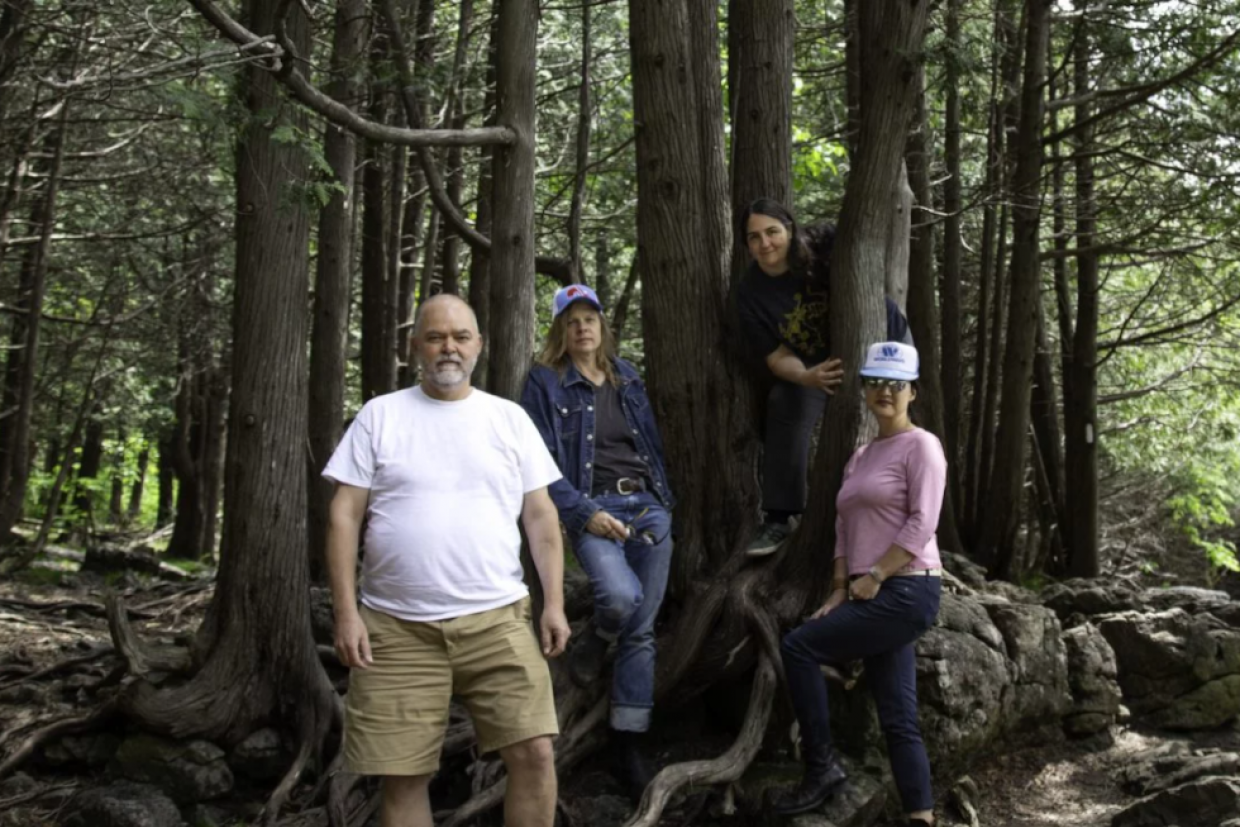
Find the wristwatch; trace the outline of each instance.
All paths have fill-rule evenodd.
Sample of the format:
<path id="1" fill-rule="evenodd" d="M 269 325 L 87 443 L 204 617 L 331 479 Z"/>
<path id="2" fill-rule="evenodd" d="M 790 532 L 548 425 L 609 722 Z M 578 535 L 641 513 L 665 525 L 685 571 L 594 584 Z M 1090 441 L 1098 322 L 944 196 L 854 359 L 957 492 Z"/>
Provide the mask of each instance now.
<path id="1" fill-rule="evenodd" d="M 870 567 L 867 573 L 877 583 L 881 585 L 884 582 L 885 578 L 881 569 L 876 565 L 871 567 Z"/>

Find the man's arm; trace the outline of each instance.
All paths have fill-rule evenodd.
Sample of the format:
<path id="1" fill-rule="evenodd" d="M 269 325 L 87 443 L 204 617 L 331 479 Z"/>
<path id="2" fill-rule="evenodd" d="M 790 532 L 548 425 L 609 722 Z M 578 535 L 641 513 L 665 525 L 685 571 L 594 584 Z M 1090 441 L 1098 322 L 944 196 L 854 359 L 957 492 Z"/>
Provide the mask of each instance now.
<path id="1" fill-rule="evenodd" d="M 543 592 L 543 609 L 540 621 L 540 635 L 544 654 L 548 657 L 556 657 L 564 651 L 571 633 L 564 613 L 563 580 L 564 556 L 557 510 L 545 487 L 526 493 L 523 500 L 522 521 L 529 541 L 531 556 L 539 575 Z"/>
<path id="2" fill-rule="evenodd" d="M 335 649 L 342 662 L 352 668 L 365 668 L 372 662 L 368 636 L 357 607 L 356 574 L 360 528 L 365 515 L 370 491 L 365 488 L 337 483 L 330 505 L 326 555 L 335 621 Z"/>

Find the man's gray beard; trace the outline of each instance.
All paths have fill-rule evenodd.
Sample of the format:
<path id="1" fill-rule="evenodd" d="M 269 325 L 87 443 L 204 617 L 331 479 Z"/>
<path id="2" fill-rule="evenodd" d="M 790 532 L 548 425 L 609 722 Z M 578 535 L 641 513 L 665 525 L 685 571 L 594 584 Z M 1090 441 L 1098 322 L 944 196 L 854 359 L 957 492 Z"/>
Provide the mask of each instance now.
<path id="1" fill-rule="evenodd" d="M 476 359 L 460 363 L 447 363 L 443 365 L 434 365 L 423 368 L 425 379 L 437 388 L 444 390 L 450 390 L 458 387 L 469 379 L 476 363 Z"/>

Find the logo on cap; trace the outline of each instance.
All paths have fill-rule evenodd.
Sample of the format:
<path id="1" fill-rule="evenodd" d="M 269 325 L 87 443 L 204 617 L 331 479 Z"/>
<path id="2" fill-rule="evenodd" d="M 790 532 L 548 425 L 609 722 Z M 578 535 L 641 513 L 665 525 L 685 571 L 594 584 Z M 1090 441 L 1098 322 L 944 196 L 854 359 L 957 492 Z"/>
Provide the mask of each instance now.
<path id="1" fill-rule="evenodd" d="M 584 291 L 580 288 L 576 286 L 572 286 L 567 289 L 565 294 L 567 298 L 573 298 L 585 295 Z"/>
<path id="2" fill-rule="evenodd" d="M 882 355 L 889 358 L 898 356 L 898 350 L 895 346 L 886 345 L 882 347 Z"/>

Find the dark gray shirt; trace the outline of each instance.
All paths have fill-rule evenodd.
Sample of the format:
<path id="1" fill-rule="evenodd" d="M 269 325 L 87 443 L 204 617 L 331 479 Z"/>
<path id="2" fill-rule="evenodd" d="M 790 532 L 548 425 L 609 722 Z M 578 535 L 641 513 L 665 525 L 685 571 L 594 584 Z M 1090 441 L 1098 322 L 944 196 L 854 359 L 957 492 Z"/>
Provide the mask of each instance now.
<path id="1" fill-rule="evenodd" d="M 649 484 L 649 474 L 646 464 L 639 455 L 632 432 L 624 415 L 618 389 L 609 382 L 605 381 L 595 388 L 595 451 L 592 495 L 605 490 L 614 490 L 617 481 L 622 478 L 639 479 Z"/>

